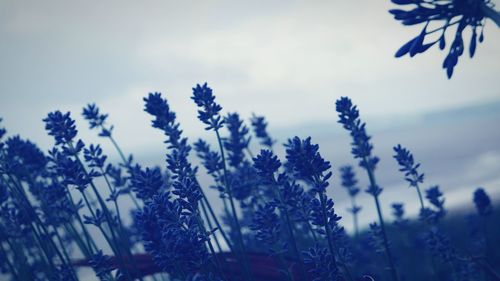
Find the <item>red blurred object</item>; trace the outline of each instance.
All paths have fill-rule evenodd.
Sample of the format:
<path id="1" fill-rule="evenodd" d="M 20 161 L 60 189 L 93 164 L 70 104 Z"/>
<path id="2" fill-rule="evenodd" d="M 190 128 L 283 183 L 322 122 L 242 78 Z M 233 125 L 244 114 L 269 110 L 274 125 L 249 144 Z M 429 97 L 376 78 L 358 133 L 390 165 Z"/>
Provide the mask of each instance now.
<path id="1" fill-rule="evenodd" d="M 284 281 L 288 280 L 280 270 L 280 268 L 276 261 L 276 259 L 267 255 L 258 253 L 248 253 L 247 256 L 251 269 L 254 280 L 265 281 Z M 161 269 L 156 266 L 153 261 L 151 256 L 147 254 L 133 254 L 133 260 L 125 262 L 125 267 L 134 278 L 144 277 L 150 275 L 161 272 Z M 222 271 L 226 280 L 233 281 L 242 280 L 242 271 L 237 259 L 232 253 L 217 253 L 216 258 L 222 263 Z M 297 263 L 291 260 L 284 261 L 288 269 L 294 276 L 294 280 L 300 280 Z M 72 263 L 76 266 L 90 266 L 88 260 L 79 260 Z M 120 268 L 119 264 L 113 256 L 113 266 L 116 268 Z"/>

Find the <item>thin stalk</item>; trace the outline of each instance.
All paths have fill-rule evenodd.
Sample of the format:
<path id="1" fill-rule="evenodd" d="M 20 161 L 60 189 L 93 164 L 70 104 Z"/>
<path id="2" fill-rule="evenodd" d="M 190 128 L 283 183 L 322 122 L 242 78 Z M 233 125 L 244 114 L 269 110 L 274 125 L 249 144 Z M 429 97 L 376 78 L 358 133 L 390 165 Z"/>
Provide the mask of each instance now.
<path id="1" fill-rule="evenodd" d="M 332 261 L 334 267 L 337 267 L 337 261 L 336 261 L 334 248 L 332 242 L 332 235 L 331 230 L 329 226 L 328 221 L 326 210 L 326 195 L 322 193 L 319 194 L 322 210 L 323 224 L 324 222 L 327 238 L 328 246 L 330 253 Z"/>
<path id="2" fill-rule="evenodd" d="M 89 252 L 91 254 L 93 254 L 93 250 L 97 250 L 97 248 L 86 227 L 83 223 L 77 209 L 76 205 L 70 192 L 68 190 L 67 194 L 70 201 L 75 212 L 75 215 L 84 234 L 86 238 L 88 246 Z M 71 222 L 70 224 L 74 229 L 77 234 L 78 234 L 75 227 L 74 227 Z"/>
<path id="3" fill-rule="evenodd" d="M 62 249 L 62 253 L 67 262 L 68 265 L 71 270 L 72 275 L 75 277 L 75 280 L 78 280 L 78 277 L 75 271 L 73 266 L 71 266 L 71 262 L 70 258 L 63 241 L 56 227 L 54 226 L 53 225 L 54 232 L 59 243 Z"/>
<path id="4" fill-rule="evenodd" d="M 128 162 L 125 156 L 125 155 L 120 147 L 113 137 L 110 134 L 108 137 L 117 151 L 121 158 L 124 165 L 128 168 L 130 168 L 128 164 Z M 129 196 L 136 207 L 138 210 L 140 207 L 140 206 L 135 197 L 132 193 L 128 193 L 129 195 Z M 105 129 L 102 124 L 100 128 Z"/>
<path id="5" fill-rule="evenodd" d="M 34 210 L 29 201 L 26 194 L 23 189 L 22 184 L 10 175 L 7 175 L 13 185 L 8 185 L 12 193 L 16 195 L 17 199 L 24 210 L 30 217 L 34 219 L 34 224 L 41 227 L 44 231 L 45 237 L 48 237 L 51 245 L 58 256 L 61 262 L 61 263 L 65 264 L 65 261 L 56 245 L 55 244 L 48 234 L 47 230 Z M 56 268 L 49 254 L 48 250 L 42 242 L 42 238 L 30 221 L 29 226 L 32 230 L 38 245 L 42 250 L 46 258 L 48 263 L 52 266 L 52 270 Z"/>
<path id="6" fill-rule="evenodd" d="M 220 277 L 224 280 L 226 279 L 223 274 L 221 268 L 222 270 L 222 267 L 217 257 L 210 238 L 209 238 L 207 242 L 208 246 L 213 258 L 215 261 L 215 265 Z M 204 225 L 200 215 L 197 211 L 195 215 L 198 225 L 204 233 L 208 233 L 207 232 Z"/>
<path id="7" fill-rule="evenodd" d="M 227 169 L 224 150 L 222 143 L 222 139 L 221 138 L 218 129 L 215 130 L 218 142 L 222 160 L 223 164 L 223 169 L 224 173 L 223 176 L 227 194 L 228 194 L 229 200 L 234 222 L 236 227 L 237 236 L 240 249 L 239 250 L 243 261 L 242 265 L 245 273 L 245 280 L 254 280 L 251 276 L 250 271 L 248 267 L 248 261 L 246 257 L 246 252 L 243 240 L 240 223 L 238 219 L 231 188 L 228 183 L 227 173 L 228 175 Z"/>
<path id="8" fill-rule="evenodd" d="M 385 225 L 381 209 L 379 200 L 378 195 L 373 195 L 381 228 L 383 239 L 384 246 L 386 251 L 386 253 L 391 271 L 391 274 L 394 281 L 398 281 L 399 280 L 392 256 L 389 246 Z M 375 178 L 373 172 L 370 168 L 366 168 L 371 186 L 377 186 Z"/>
<path id="9" fill-rule="evenodd" d="M 213 229 L 213 225 L 212 224 L 208 212 L 207 214 L 207 209 L 206 209 L 204 201 L 202 200 L 200 203 L 203 214 L 205 216 L 209 229 L 211 230 Z M 217 237 L 214 232 L 214 239 L 217 247 L 220 253 L 222 253 L 222 249 L 220 245 L 219 241 Z"/>
<path id="10" fill-rule="evenodd" d="M 70 223 L 64 224 L 64 226 L 66 233 L 70 234 L 75 240 L 75 242 L 80 250 L 86 258 L 90 258 L 92 255 L 87 247 L 87 246 L 83 240 L 81 238 L 74 228 L 74 226 L 72 230 L 69 226 L 71 224 Z"/>
<path id="11" fill-rule="evenodd" d="M 286 221 L 288 233 L 293 250 L 295 256 L 298 261 L 299 265 L 299 268 L 301 276 L 301 280 L 306 280 L 306 273 L 304 267 L 303 261 L 298 248 L 297 244 L 295 240 L 295 236 L 293 230 L 292 225 L 287 206 L 285 205 L 283 197 L 280 190 L 279 189 L 277 185 L 275 189 L 280 201 L 283 205 L 285 221 Z M 275 184 L 276 186 L 277 184 L 273 175 L 273 180 Z"/>
<path id="12" fill-rule="evenodd" d="M 358 238 L 359 234 L 359 230 L 358 217 L 357 212 L 355 212 L 356 204 L 355 198 L 354 196 L 350 196 L 351 198 L 352 213 L 353 217 L 353 223 L 355 234 L 355 238 Z"/>
<path id="13" fill-rule="evenodd" d="M 233 248 L 233 247 L 228 238 L 224 230 L 219 222 L 215 213 L 204 192 L 201 188 L 199 189 L 203 197 L 203 202 L 205 202 L 206 206 L 212 217 L 224 240 L 232 252 Z M 200 186 L 199 183 L 198 186 Z"/>

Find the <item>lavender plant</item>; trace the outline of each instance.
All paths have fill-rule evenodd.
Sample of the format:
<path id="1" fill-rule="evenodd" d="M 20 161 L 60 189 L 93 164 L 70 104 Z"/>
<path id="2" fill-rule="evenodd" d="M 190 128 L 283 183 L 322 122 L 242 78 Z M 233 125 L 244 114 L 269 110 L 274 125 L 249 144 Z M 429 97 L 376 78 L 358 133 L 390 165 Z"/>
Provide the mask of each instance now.
<path id="1" fill-rule="evenodd" d="M 256 280 L 386 280 L 387 271 L 377 263 L 380 256 L 385 257 L 393 280 L 500 280 L 496 271 L 500 258 L 496 255 L 498 230 L 494 223 L 495 213 L 494 202 L 483 188 L 479 188 L 472 194 L 477 215 L 469 218 L 464 230 L 450 229 L 450 211 L 446 209 L 444 195 L 438 185 L 421 190 L 425 179 L 410 151 L 399 145 L 394 148 L 394 155 L 407 182 L 416 189 L 420 208 L 419 220 L 406 216 L 403 203 L 392 203 L 394 223 L 388 225 L 383 215 L 380 199 L 382 188 L 377 185 L 375 170 L 380 159 L 372 154 L 373 146 L 356 107 L 348 97 L 340 98 L 336 103 L 339 121 L 352 137 L 351 153 L 368 175 L 367 193 L 374 199 L 378 222 L 365 226 L 357 222 L 366 212 L 360 213 L 362 206 L 356 200 L 362 195 L 352 166 L 343 166 L 339 169 L 341 184 L 346 190 L 351 201 L 354 235 L 349 235 L 341 224 L 341 216 L 334 207 L 338 200 L 331 185 L 332 165 L 320 154 L 319 147 L 309 138 L 292 137 L 284 144 L 286 161 L 282 162 L 274 152 L 276 141 L 270 137 L 264 117 L 253 115 L 250 121 L 258 144 L 252 145 L 249 128 L 238 113 L 222 114 L 222 107 L 216 103 L 212 89 L 206 84 L 194 86 L 192 99 L 199 108 L 198 117 L 215 136 L 216 152 L 209 141 L 200 139 L 191 145 L 183 133 L 174 111 L 160 93 L 151 93 L 144 98 L 146 112 L 152 116 L 152 127 L 164 133 L 166 146 L 166 163 L 164 168 L 143 165 L 124 153 L 112 135 L 113 126 L 107 125 L 108 115 L 101 113 L 96 104 L 88 104 L 82 112 L 90 128 L 99 130 L 99 136 L 110 141 L 116 149 L 119 162 L 108 156 L 100 144 L 86 144 L 78 138 L 76 123 L 69 112 L 53 111 L 44 120 L 46 131 L 55 141 L 55 146 L 45 153 L 32 142 L 15 135 L 6 137 L 7 131 L 0 127 L 0 276 L 15 280 L 84 280 L 80 267 L 92 268 L 95 278 L 102 280 L 205 280 L 209 281 Z M 199 180 L 201 172 L 191 159 L 192 146 L 212 183 Z M 214 205 L 206 194 L 211 189 L 218 193 L 221 204 Z M 464 231 L 471 233 L 470 239 L 457 239 L 453 236 Z M 252 147 L 260 148 L 255 156 Z M 460 227 L 455 221 L 451 227 Z"/>

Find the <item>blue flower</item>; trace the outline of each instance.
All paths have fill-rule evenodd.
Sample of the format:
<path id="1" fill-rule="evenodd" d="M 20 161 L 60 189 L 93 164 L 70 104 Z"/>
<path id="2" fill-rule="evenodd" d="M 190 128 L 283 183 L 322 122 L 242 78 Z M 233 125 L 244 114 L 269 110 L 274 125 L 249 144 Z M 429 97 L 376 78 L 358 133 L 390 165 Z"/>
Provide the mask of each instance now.
<path id="1" fill-rule="evenodd" d="M 360 190 L 357 186 L 358 181 L 356 180 L 354 171 L 352 166 L 344 166 L 339 169 L 341 173 L 342 185 L 342 186 L 346 188 L 348 192 L 351 197 L 354 197 L 358 194 Z"/>
<path id="2" fill-rule="evenodd" d="M 199 228 L 193 220 L 191 215 L 186 216 L 183 211 L 182 203 L 178 200 L 171 200 L 169 192 L 153 196 L 152 200 L 146 203 L 142 211 L 136 213 L 135 218 L 137 225 L 141 232 L 144 245 L 146 251 L 151 254 L 156 265 L 167 272 L 174 275 L 179 274 L 178 269 L 192 273 L 196 272 L 205 265 L 208 259 L 208 253 L 205 244 L 208 239 L 207 233 L 200 233 Z"/>
<path id="3" fill-rule="evenodd" d="M 394 156 L 400 166 L 400 171 L 405 173 L 405 178 L 410 184 L 410 186 L 417 187 L 419 183 L 423 183 L 424 178 L 424 174 L 420 174 L 417 169 L 420 167 L 420 163 L 414 163 L 414 159 L 412 154 L 410 151 L 398 144 L 398 145 L 393 148 L 396 154 Z"/>
<path id="4" fill-rule="evenodd" d="M 405 215 L 404 204 L 402 203 L 393 203 L 391 206 L 393 211 L 393 215 L 395 218 L 395 219 L 394 223 L 397 227 L 402 228 L 406 227 L 408 224 L 408 219 L 405 219 L 404 216 Z"/>
<path id="5" fill-rule="evenodd" d="M 391 9 L 389 12 L 394 15 L 395 19 L 400 21 L 405 25 L 414 25 L 424 23 L 423 29 L 417 36 L 406 43 L 396 52 L 395 56 L 400 57 L 408 54 L 412 57 L 419 53 L 423 53 L 433 46 L 437 43 L 442 51 L 446 47 L 445 34 L 452 26 L 457 25 L 453 41 L 449 49 L 449 52 L 444 61 L 442 67 L 446 69 L 448 78 L 451 78 L 459 57 L 464 53 L 464 41 L 461 35 L 468 25 L 472 30 L 469 47 L 469 54 L 471 58 L 474 56 L 477 42 L 481 43 L 484 39 L 483 31 L 485 18 L 497 12 L 492 9 L 493 5 L 489 0 L 475 0 L 471 1 L 465 0 L 392 0 L 392 2 L 398 5 L 415 5 L 412 10 Z M 427 40 L 428 36 L 436 32 L 442 33 L 435 39 Z M 429 24 L 439 23 L 439 27 L 431 30 L 428 29 Z M 480 34 L 478 39 L 478 29 L 480 29 Z"/>
<path id="6" fill-rule="evenodd" d="M 84 157 L 85 161 L 89 164 L 89 167 L 94 167 L 98 168 L 103 169 L 107 156 L 102 154 L 103 153 L 102 149 L 99 145 L 95 145 L 91 144 L 88 149 L 84 147 Z"/>
<path id="7" fill-rule="evenodd" d="M 320 200 L 316 198 L 311 200 L 310 205 L 311 211 L 310 216 L 311 224 L 322 227 L 326 227 L 325 222 L 333 230 L 338 229 L 338 221 L 342 218 L 336 214 L 334 208 L 333 209 L 334 204 L 333 200 L 329 197 L 326 201 L 325 207 L 326 211 L 326 222 L 325 221 L 323 215 L 324 215 Z M 324 235 L 327 233 L 322 229 L 317 229 L 319 233 Z"/>
<path id="8" fill-rule="evenodd" d="M 488 195 L 483 188 L 477 188 L 474 193 L 474 195 L 473 200 L 475 204 L 479 215 L 483 216 L 487 216 L 491 215 L 493 209 L 491 203 L 491 201 Z"/>
<path id="9" fill-rule="evenodd" d="M 227 128 L 230 132 L 230 136 L 224 140 L 224 148 L 227 150 L 229 163 L 232 167 L 238 167 L 243 161 L 245 157 L 244 150 L 247 149 L 250 141 L 250 137 L 247 137 L 249 131 L 242 121 L 237 113 L 230 113 L 224 118 L 224 122 L 227 124 Z"/>
<path id="10" fill-rule="evenodd" d="M 427 208 L 422 208 L 419 215 L 420 219 L 425 221 L 431 224 L 436 224 L 445 216 L 446 212 L 444 205 L 445 199 L 444 201 L 443 195 L 438 186 L 433 186 L 426 190 L 426 197 L 431 204 L 433 208 L 425 207 Z"/>
<path id="11" fill-rule="evenodd" d="M 87 175 L 78 161 L 73 159 L 65 154 L 55 150 L 49 152 L 49 158 L 52 163 L 54 163 L 54 168 L 58 175 L 62 177 L 62 184 L 67 185 L 74 185 L 78 190 L 82 191 L 88 187 L 92 180 L 90 176 Z"/>
<path id="12" fill-rule="evenodd" d="M 339 280 L 339 272 L 337 267 L 333 261 L 331 255 L 327 249 L 318 245 L 316 245 L 307 251 L 303 251 L 304 259 L 304 263 L 310 267 L 309 273 L 311 273 L 312 281 L 337 280 Z"/>
<path id="13" fill-rule="evenodd" d="M 324 193 L 329 184 L 328 179 L 332 176 L 332 172 L 327 172 L 331 167 L 330 163 L 322 158 L 319 152 L 319 145 L 315 144 L 311 144 L 311 139 L 309 136 L 307 139 L 303 140 L 295 136 L 289 143 L 286 152 L 286 157 L 295 174 L 298 178 L 306 180 L 313 183 L 313 191 L 320 193 Z"/>
<path id="14" fill-rule="evenodd" d="M 267 131 L 267 125 L 268 125 L 265 119 L 265 117 L 261 116 L 252 115 L 251 122 L 254 132 L 256 136 L 260 141 L 260 144 L 269 147 L 267 148 L 272 148 L 272 147 L 275 142 L 270 136 Z"/>
<path id="15" fill-rule="evenodd" d="M 101 279 L 105 278 L 114 268 L 113 267 L 113 262 L 111 257 L 103 254 L 102 250 L 98 250 L 92 257 L 89 261 L 89 263 L 96 273 L 96 276 L 100 278 Z"/>
<path id="16" fill-rule="evenodd" d="M 193 96 L 191 97 L 196 104 L 202 110 L 198 110 L 198 117 L 201 121 L 207 125 L 206 130 L 210 130 L 212 129 L 217 130 L 221 128 L 224 122 L 219 114 L 219 113 L 222 108 L 220 105 L 215 102 L 215 97 L 212 92 L 212 89 L 208 87 L 207 83 L 204 83 L 201 87 L 198 83 L 193 90 Z"/>
<path id="17" fill-rule="evenodd" d="M 8 138 L 4 143 L 4 153 L 0 157 L 0 169 L 17 177 L 22 180 L 31 180 L 45 173 L 45 169 L 48 161 L 44 154 L 35 144 L 28 140 L 24 140 L 18 136 L 14 136 Z"/>
<path id="18" fill-rule="evenodd" d="M 257 211 L 255 211 L 253 218 L 252 224 L 250 228 L 256 232 L 255 236 L 258 241 L 261 241 L 271 246 L 276 244 L 280 238 L 280 230 L 281 226 L 279 220 L 279 216 L 275 213 L 276 207 L 273 203 L 268 203 L 263 206 L 259 206 Z"/>
<path id="19" fill-rule="evenodd" d="M 203 166 L 206 168 L 208 174 L 215 175 L 223 170 L 223 165 L 222 160 L 219 153 L 212 151 L 207 143 L 201 139 L 194 143 L 194 148 L 197 153 L 197 155 L 202 161 Z"/>
<path id="20" fill-rule="evenodd" d="M 433 186 L 426 190 L 426 197 L 432 205 L 433 205 L 440 210 L 443 210 L 444 212 L 444 201 L 443 195 L 439 188 L 439 186 Z"/>
<path id="21" fill-rule="evenodd" d="M 342 97 L 336 101 L 336 110 L 339 115 L 339 123 L 342 124 L 345 129 L 349 131 L 352 138 L 352 148 L 351 152 L 355 158 L 360 159 L 359 165 L 364 168 L 373 171 L 380 158 L 371 155 L 373 146 L 370 142 L 371 137 L 367 135 L 364 122 L 363 124 L 359 117 L 359 112 L 357 108 L 348 97 Z M 380 192 L 379 187 L 371 187 L 374 194 L 375 193 Z"/>
<path id="22" fill-rule="evenodd" d="M 90 129 L 98 128 L 102 129 L 98 136 L 107 137 L 111 136 L 111 131 L 112 133 L 113 126 L 112 125 L 109 129 L 104 127 L 105 122 L 108 116 L 108 114 L 103 114 L 99 113 L 99 109 L 94 102 L 93 104 L 88 104 L 83 110 L 82 114 L 85 119 L 89 122 L 89 125 Z"/>
<path id="23" fill-rule="evenodd" d="M 75 122 L 70 116 L 70 111 L 64 114 L 59 111 L 55 111 L 49 113 L 47 117 L 43 120 L 45 123 L 45 128 L 48 132 L 48 134 L 54 137 L 56 142 L 56 145 L 60 144 L 64 144 L 72 142 L 77 133 Z"/>
<path id="24" fill-rule="evenodd" d="M 199 185 L 195 177 L 197 169 L 192 167 L 188 159 L 191 148 L 187 143 L 187 138 L 182 137 L 182 130 L 180 130 L 180 126 L 176 121 L 176 114 L 170 110 L 167 100 L 162 98 L 160 93 L 151 94 L 151 92 L 148 97 L 144 98 L 145 104 L 145 111 L 156 117 L 152 124 L 156 128 L 161 129 L 168 138 L 165 142 L 169 144 L 170 153 L 166 156 L 167 167 L 172 173 L 172 181 L 173 193 L 186 200 L 186 207 L 192 212 L 196 210 L 198 202 L 202 197 Z"/>
<path id="25" fill-rule="evenodd" d="M 254 166 L 256 170 L 258 175 L 263 179 L 265 183 L 270 183 L 274 182 L 274 175 L 278 170 L 281 166 L 281 162 L 279 161 L 278 157 L 268 150 L 261 150 L 260 154 L 253 158 Z"/>
<path id="26" fill-rule="evenodd" d="M 144 171 L 138 164 L 130 170 L 130 181 L 131 189 L 135 192 L 137 197 L 145 201 L 152 199 L 154 195 L 159 194 L 162 190 L 164 183 L 160 168 L 157 167 L 152 169 L 148 168 L 147 167 Z"/>
<path id="27" fill-rule="evenodd" d="M 159 129 L 163 130 L 167 130 L 171 127 L 173 122 L 175 121 L 176 115 L 171 111 L 169 106 L 165 99 L 161 98 L 161 93 L 156 92 L 154 93 L 149 93 L 148 97 L 144 98 L 145 104 L 145 108 L 144 110 L 156 118 L 152 122 L 152 126 Z"/>

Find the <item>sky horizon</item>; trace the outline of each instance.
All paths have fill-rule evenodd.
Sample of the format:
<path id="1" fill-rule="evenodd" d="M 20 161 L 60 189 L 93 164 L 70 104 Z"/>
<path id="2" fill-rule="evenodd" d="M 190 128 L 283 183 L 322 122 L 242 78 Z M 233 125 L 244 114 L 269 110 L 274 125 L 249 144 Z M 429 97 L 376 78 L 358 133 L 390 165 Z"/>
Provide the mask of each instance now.
<path id="1" fill-rule="evenodd" d="M 465 54 L 460 58 L 452 79 L 448 80 L 441 65 L 446 53 L 435 48 L 412 58 L 394 58 L 394 53 L 406 42 L 417 35 L 421 27 L 406 27 L 395 21 L 387 11 L 395 7 L 389 0 L 382 3 L 365 0 L 353 2 L 327 1 L 253 1 L 249 3 L 225 0 L 196 2 L 144 1 L 70 2 L 59 0 L 40 2 L 14 1 L 0 2 L 0 77 L 0 116 L 9 134 L 19 134 L 34 141 L 46 151 L 54 142 L 44 131 L 42 119 L 52 110 L 70 111 L 77 122 L 80 137 L 88 144 L 96 142 L 103 143 L 81 118 L 82 108 L 88 103 L 96 103 L 116 127 L 114 134 L 126 151 L 134 152 L 140 160 L 161 162 L 165 152 L 162 134 L 150 127 L 150 117 L 144 112 L 142 99 L 150 92 L 161 91 L 177 115 L 185 134 L 193 140 L 198 137 L 211 138 L 196 117 L 196 106 L 190 98 L 195 84 L 207 82 L 214 92 L 225 113 L 238 111 L 246 120 L 253 112 L 267 117 L 272 135 L 275 131 L 280 138 L 295 135 L 316 137 L 332 162 L 349 162 L 348 138 L 337 123 L 334 102 L 341 96 L 350 96 L 357 107 L 386 163 L 392 163 L 390 147 L 405 140 L 430 170 L 431 180 L 442 181 L 451 191 L 457 180 L 472 183 L 475 178 L 497 190 L 500 180 L 491 176 L 500 166 L 500 137 L 495 131 L 500 105 L 500 33 L 491 21 L 485 25 L 485 41 L 478 46 L 473 60 Z M 391 190 L 397 190 L 398 173 L 393 163 L 383 169 Z M 440 179 L 438 174 L 443 171 L 456 174 L 454 179 Z M 467 48 L 470 29 L 464 35 Z M 459 200 L 469 200 L 464 192 Z"/>

